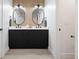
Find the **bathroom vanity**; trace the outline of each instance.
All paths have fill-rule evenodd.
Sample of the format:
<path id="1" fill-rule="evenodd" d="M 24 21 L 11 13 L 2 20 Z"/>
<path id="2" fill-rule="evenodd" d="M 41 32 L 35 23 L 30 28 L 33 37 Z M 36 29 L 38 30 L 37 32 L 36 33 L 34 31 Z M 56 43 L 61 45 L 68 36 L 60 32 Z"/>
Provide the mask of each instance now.
<path id="1" fill-rule="evenodd" d="M 48 48 L 48 28 L 9 28 L 9 47 L 12 49 L 17 49 L 21 48 L 19 49 L 30 48 L 41 48 L 39 49 L 44 48 Z"/>
<path id="2" fill-rule="evenodd" d="M 46 19 L 43 7 L 43 5 L 38 4 L 37 4 L 34 6 L 32 6 L 32 12 L 33 13 L 29 14 L 31 18 L 31 19 L 32 22 L 25 23 L 27 22 L 24 20 L 30 20 L 30 19 L 26 19 L 29 18 L 29 17 L 25 15 L 27 10 L 25 9 L 28 9 L 24 7 L 19 3 L 15 6 L 16 5 L 12 5 L 14 6 L 13 15 L 12 19 L 10 16 L 9 27 L 10 25 L 9 32 L 9 47 L 12 49 L 21 48 L 19 49 L 24 48 L 48 48 L 48 29 L 47 27 L 46 29 L 47 25 Z M 23 26 L 27 26 L 28 27 L 23 27 Z M 37 6 L 37 8 L 34 7 Z M 33 25 L 34 27 L 35 28 L 32 27 Z M 41 3 L 43 4 L 43 2 Z M 29 11 L 28 13 L 30 13 Z M 13 26 L 15 27 L 12 27 Z M 23 28 L 20 28 L 21 27 Z"/>

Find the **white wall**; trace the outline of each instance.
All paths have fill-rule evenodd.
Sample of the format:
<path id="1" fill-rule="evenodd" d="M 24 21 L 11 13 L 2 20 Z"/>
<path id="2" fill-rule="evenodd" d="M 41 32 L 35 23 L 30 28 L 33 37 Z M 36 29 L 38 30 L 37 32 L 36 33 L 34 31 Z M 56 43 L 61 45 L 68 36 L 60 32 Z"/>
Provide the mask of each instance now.
<path id="1" fill-rule="evenodd" d="M 2 52 L 1 45 L 2 45 L 1 42 L 2 36 L 2 32 L 0 30 L 0 59 L 1 57 L 1 50 Z"/>
<path id="2" fill-rule="evenodd" d="M 12 11 L 12 0 L 3 0 L 3 33 L 2 46 L 2 56 L 4 56 L 7 52 L 9 50 L 8 43 L 8 31 L 9 23 L 9 19 L 11 15 Z"/>
<path id="3" fill-rule="evenodd" d="M 49 49 L 52 54 L 53 58 L 57 59 L 55 58 L 57 57 L 56 54 L 57 56 L 56 51 L 56 0 L 45 0 L 45 14 L 47 18 L 47 24 L 48 22 L 47 26 L 49 27 Z"/>
<path id="4" fill-rule="evenodd" d="M 2 26 L 2 0 L 0 0 L 0 29 Z"/>
<path id="5" fill-rule="evenodd" d="M 0 28 L 2 28 L 2 0 L 0 0 Z M 1 49 L 2 41 L 1 43 L 2 40 L 2 31 L 0 31 L 0 58 L 1 56 L 2 47 Z"/>

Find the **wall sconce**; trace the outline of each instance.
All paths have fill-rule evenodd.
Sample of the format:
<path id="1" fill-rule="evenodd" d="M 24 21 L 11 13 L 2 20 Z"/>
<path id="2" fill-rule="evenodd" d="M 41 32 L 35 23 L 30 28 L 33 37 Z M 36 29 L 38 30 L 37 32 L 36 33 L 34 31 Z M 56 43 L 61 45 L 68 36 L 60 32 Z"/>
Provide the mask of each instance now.
<path id="1" fill-rule="evenodd" d="M 39 4 L 37 4 L 37 6 L 36 4 L 34 8 L 42 8 L 44 7 Z"/>
<path id="2" fill-rule="evenodd" d="M 22 10 L 26 11 L 24 7 L 20 4 L 17 4 L 14 8 L 14 9 L 19 8 L 24 9 Z"/>

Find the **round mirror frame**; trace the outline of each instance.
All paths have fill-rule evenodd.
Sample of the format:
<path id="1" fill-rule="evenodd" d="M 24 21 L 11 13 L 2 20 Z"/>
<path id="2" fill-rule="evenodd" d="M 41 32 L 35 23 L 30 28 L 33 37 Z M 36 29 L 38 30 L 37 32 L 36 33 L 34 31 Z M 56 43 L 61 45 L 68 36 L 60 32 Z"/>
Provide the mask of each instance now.
<path id="1" fill-rule="evenodd" d="M 41 23 L 39 24 L 34 21 L 33 13 L 36 9 L 33 10 L 32 15 L 32 20 L 34 24 L 38 25 L 38 27 L 41 25 L 43 20 L 44 20 L 45 14 L 43 9 L 41 9 L 37 8 L 37 9 L 42 10 L 43 14 L 43 17 Z M 39 15 L 39 12 L 38 13 Z M 36 15 L 35 14 L 35 16 L 36 16 Z M 38 16 L 37 15 L 37 17 L 38 17 Z M 38 20 L 38 19 L 37 18 L 37 20 Z"/>
<path id="2" fill-rule="evenodd" d="M 16 25 L 18 25 L 18 26 L 23 24 L 25 20 L 25 12 L 22 8 L 18 7 L 19 8 L 24 12 L 24 18 L 22 22 L 20 24 L 16 23 L 16 18 L 14 16 L 16 15 L 14 13 L 17 11 L 15 10 L 16 8 L 13 10 L 13 20 Z M 18 10 L 19 10 L 19 9 L 18 8 Z M 20 14 L 21 14 L 21 13 L 20 12 Z M 19 16 L 18 15 L 18 17 L 19 17 Z"/>

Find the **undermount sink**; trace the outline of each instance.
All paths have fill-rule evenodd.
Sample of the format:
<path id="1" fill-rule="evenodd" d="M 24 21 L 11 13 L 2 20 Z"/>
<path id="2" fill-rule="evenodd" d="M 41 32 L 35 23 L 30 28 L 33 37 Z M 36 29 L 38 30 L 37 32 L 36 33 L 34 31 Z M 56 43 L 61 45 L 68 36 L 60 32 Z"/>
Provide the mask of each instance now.
<path id="1" fill-rule="evenodd" d="M 21 29 L 30 29 L 28 30 L 33 29 L 45 29 L 45 30 L 49 28 L 47 27 L 43 27 L 39 28 L 33 27 L 30 28 L 26 26 L 21 26 L 20 28 L 16 28 L 16 26 L 12 26 L 8 28 L 11 29 L 16 29 L 14 30 L 18 29 L 16 30 Z"/>

